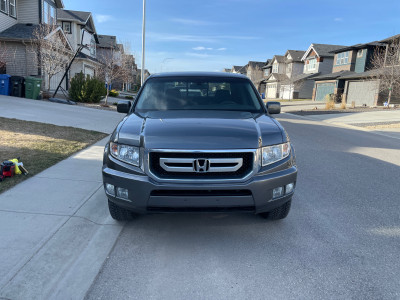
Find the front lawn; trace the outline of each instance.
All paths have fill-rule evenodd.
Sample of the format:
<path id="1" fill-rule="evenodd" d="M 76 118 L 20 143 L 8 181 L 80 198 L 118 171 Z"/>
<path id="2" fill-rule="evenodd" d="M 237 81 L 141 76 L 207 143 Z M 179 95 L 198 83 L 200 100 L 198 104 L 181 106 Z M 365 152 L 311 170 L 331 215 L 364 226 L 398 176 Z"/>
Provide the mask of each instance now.
<path id="1" fill-rule="evenodd" d="M 11 178 L 7 178 L 0 183 L 0 193 L 1 193 L 22 181 L 35 175 L 49 167 L 107 136 L 106 134 L 98 132 L 69 127 L 65 127 L 33 122 L 10 119 L 0 117 L 0 163 L 6 160 L 20 157 L 20 160 L 29 173 L 28 175 L 17 175 Z"/>

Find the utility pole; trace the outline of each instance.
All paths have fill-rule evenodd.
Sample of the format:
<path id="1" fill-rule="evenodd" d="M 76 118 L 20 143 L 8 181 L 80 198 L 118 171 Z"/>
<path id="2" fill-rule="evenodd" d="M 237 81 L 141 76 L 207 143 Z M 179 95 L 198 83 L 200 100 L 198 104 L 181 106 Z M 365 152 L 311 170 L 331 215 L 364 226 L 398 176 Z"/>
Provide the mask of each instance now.
<path id="1" fill-rule="evenodd" d="M 146 4 L 146 0 L 143 0 L 143 15 L 142 34 L 142 55 L 141 80 L 141 84 L 142 86 L 144 82 L 145 66 L 145 22 Z"/>

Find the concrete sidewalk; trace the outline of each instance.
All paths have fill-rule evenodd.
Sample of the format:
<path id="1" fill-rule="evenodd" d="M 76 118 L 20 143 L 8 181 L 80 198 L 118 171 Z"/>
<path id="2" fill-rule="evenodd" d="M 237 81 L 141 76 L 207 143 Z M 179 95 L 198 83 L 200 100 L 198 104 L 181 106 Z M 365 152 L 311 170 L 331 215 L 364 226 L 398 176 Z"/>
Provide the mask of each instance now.
<path id="1" fill-rule="evenodd" d="M 400 121 L 400 110 L 389 110 L 385 111 L 379 110 L 381 111 L 374 111 L 354 113 L 349 113 L 327 114 L 313 115 L 309 115 L 306 117 L 318 121 L 323 121 L 328 123 L 347 124 L 373 123 L 385 122 L 389 122 Z"/>
<path id="2" fill-rule="evenodd" d="M 12 118 L 29 121 L 33 121 L 63 126 L 70 126 L 90 130 L 94 130 L 106 133 L 111 133 L 120 120 L 125 116 L 114 111 L 110 111 L 88 108 L 75 105 L 68 105 L 49 102 L 0 95 L 0 117 Z"/>
<path id="3" fill-rule="evenodd" d="M 107 139 L 103 140 L 18 185 L 0 196 L 0 298 L 13 299 L 82 299 L 92 283 L 119 235 L 123 225 L 116 222 L 109 216 L 106 197 L 103 190 L 101 172 L 103 148 Z"/>

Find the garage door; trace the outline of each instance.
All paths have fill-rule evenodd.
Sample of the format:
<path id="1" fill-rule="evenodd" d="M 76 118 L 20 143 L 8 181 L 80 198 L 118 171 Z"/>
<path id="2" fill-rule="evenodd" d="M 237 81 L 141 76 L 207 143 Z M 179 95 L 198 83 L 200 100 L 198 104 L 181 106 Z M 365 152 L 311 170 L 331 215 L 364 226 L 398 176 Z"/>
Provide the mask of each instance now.
<path id="1" fill-rule="evenodd" d="M 55 90 L 58 86 L 60 82 L 64 75 L 65 71 L 61 71 L 53 76 L 52 77 L 50 80 L 50 90 Z M 66 89 L 66 80 L 64 79 L 61 86 L 62 88 Z M 47 76 L 46 77 L 47 79 Z M 46 87 L 47 89 L 47 86 Z"/>
<path id="2" fill-rule="evenodd" d="M 267 98 L 274 99 L 276 98 L 277 87 L 276 84 L 271 84 L 273 85 L 268 85 L 267 94 Z"/>
<path id="3" fill-rule="evenodd" d="M 354 101 L 356 106 L 363 106 L 361 105 L 373 106 L 375 103 L 375 96 L 378 92 L 378 81 L 351 81 L 348 86 L 347 97 L 347 103 L 351 103 Z"/>
<path id="4" fill-rule="evenodd" d="M 280 92 L 280 98 L 283 99 L 290 99 L 292 98 L 290 94 L 291 94 L 291 89 L 290 85 L 283 85 L 282 87 L 281 85 Z"/>
<path id="5" fill-rule="evenodd" d="M 327 94 L 328 95 L 334 93 L 335 85 L 335 83 L 318 83 L 320 84 L 316 84 L 316 95 L 315 100 L 318 101 L 324 101 Z"/>

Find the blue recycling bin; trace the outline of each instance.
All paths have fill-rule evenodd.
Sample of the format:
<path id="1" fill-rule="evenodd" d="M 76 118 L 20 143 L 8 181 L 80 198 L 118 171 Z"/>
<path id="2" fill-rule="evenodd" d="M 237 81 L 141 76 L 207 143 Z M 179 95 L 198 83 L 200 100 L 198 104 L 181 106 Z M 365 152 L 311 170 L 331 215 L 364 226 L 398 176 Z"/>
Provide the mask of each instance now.
<path id="1" fill-rule="evenodd" d="M 0 74 L 0 95 L 9 95 L 10 91 L 10 83 L 9 81 L 11 76 L 7 74 Z"/>

